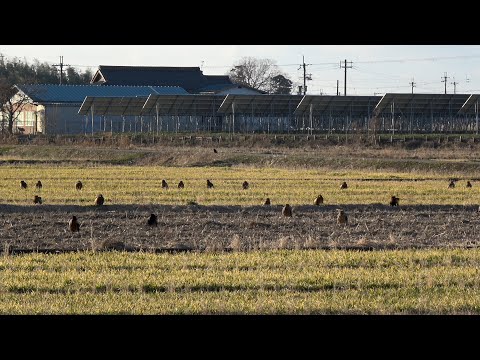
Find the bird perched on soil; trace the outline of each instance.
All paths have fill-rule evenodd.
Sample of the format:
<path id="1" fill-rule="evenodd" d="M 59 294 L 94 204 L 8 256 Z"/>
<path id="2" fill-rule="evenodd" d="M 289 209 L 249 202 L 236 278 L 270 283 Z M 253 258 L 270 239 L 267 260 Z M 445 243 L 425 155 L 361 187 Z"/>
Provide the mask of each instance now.
<path id="1" fill-rule="evenodd" d="M 42 204 L 42 198 L 36 195 L 34 197 L 34 203 L 37 204 Z"/>
<path id="2" fill-rule="evenodd" d="M 162 182 L 162 188 L 167 189 L 168 189 L 168 182 L 167 184 L 166 180 L 163 179 Z"/>
<path id="3" fill-rule="evenodd" d="M 20 183 L 21 183 L 21 188 L 23 189 L 27 189 L 28 186 L 26 182 L 22 180 Z"/>
<path id="4" fill-rule="evenodd" d="M 243 189 L 245 190 L 249 188 L 249 183 L 246 181 L 244 181 L 242 185 Z"/>
<path id="5" fill-rule="evenodd" d="M 78 232 L 80 228 L 80 225 L 77 220 L 76 216 L 72 215 L 72 218 L 68 221 L 68 225 L 71 232 Z"/>
<path id="6" fill-rule="evenodd" d="M 399 198 L 395 196 L 392 196 L 390 202 L 390 206 L 399 206 Z"/>
<path id="7" fill-rule="evenodd" d="M 41 190 L 43 185 L 42 184 L 42 183 L 39 179 L 36 184 L 36 188 L 37 190 Z"/>
<path id="8" fill-rule="evenodd" d="M 339 209 L 336 210 L 339 212 L 337 216 L 337 224 L 341 224 L 346 225 L 348 224 L 348 218 L 344 211 Z"/>
<path id="9" fill-rule="evenodd" d="M 96 197 L 95 201 L 95 205 L 97 206 L 100 206 L 104 204 L 104 198 L 102 194 L 100 194 Z"/>
<path id="10" fill-rule="evenodd" d="M 147 221 L 147 225 L 152 226 L 157 226 L 158 222 L 157 224 L 157 217 L 156 215 L 152 213 Z"/>
<path id="11" fill-rule="evenodd" d="M 469 182 L 471 181 L 467 181 L 466 187 L 469 188 L 473 187 L 471 186 L 473 185 Z"/>
<path id="12" fill-rule="evenodd" d="M 271 205 L 270 198 L 267 197 L 264 203 L 264 205 L 269 206 L 267 205 Z"/>
<path id="13" fill-rule="evenodd" d="M 319 206 L 321 203 L 322 205 L 324 200 L 322 195 L 318 195 L 315 200 L 314 203 L 314 205 Z"/>
<path id="14" fill-rule="evenodd" d="M 293 215 L 292 207 L 288 204 L 286 204 L 282 209 L 282 215 L 286 217 L 292 217 Z"/>
<path id="15" fill-rule="evenodd" d="M 77 181 L 76 186 L 76 190 L 78 191 L 82 190 L 83 186 L 82 182 L 81 181 Z"/>
<path id="16" fill-rule="evenodd" d="M 209 189 L 214 187 L 213 183 L 209 180 L 207 178 L 207 188 L 209 188 Z"/>
<path id="17" fill-rule="evenodd" d="M 449 184 L 448 188 L 455 188 L 455 182 L 452 180 Z"/>
<path id="18" fill-rule="evenodd" d="M 347 189 L 348 187 L 347 183 L 344 181 L 341 185 L 341 187 L 339 188 L 343 189 Z"/>
<path id="19" fill-rule="evenodd" d="M 180 181 L 178 184 L 178 188 L 181 189 L 185 188 L 184 187 L 184 185 L 183 181 Z"/>
<path id="20" fill-rule="evenodd" d="M 218 152 L 215 148 L 213 149 L 214 153 L 218 153 Z"/>

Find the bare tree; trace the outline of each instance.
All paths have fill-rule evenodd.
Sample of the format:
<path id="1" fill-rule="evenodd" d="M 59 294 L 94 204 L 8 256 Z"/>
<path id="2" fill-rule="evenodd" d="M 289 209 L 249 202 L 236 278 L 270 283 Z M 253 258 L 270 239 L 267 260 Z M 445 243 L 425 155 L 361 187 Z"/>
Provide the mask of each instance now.
<path id="1" fill-rule="evenodd" d="M 30 101 L 29 97 L 20 91 L 16 88 L 12 86 L 6 81 L 4 79 L 0 79 L 0 104 L 1 126 L 2 133 L 13 134 L 13 126 L 15 122 L 24 108 Z"/>
<path id="2" fill-rule="evenodd" d="M 228 74 L 233 82 L 239 84 L 251 87 L 255 89 L 269 93 L 286 93 L 285 86 L 290 84 L 290 91 L 291 89 L 291 81 L 279 69 L 274 60 L 268 59 L 259 59 L 252 57 L 243 57 L 240 61 L 235 64 Z"/>

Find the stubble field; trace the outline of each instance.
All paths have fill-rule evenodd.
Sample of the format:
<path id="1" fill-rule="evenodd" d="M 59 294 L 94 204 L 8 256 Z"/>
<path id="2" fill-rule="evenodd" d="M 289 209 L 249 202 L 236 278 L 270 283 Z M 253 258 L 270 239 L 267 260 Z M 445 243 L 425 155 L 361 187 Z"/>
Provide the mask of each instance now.
<path id="1" fill-rule="evenodd" d="M 426 151 L 421 152 L 373 150 L 348 151 L 342 156 L 335 155 L 339 150 L 282 149 L 273 151 L 240 148 L 220 150 L 217 158 L 210 159 L 208 149 L 152 149 L 144 152 L 71 148 L 29 146 L 0 151 L 0 271 L 0 308 L 2 313 L 27 314 L 384 314 L 392 313 L 463 314 L 479 313 L 478 292 L 478 266 L 480 183 L 476 152 Z M 80 233 L 70 233 L 66 223 L 75 214 L 81 224 Z M 343 209 L 348 215 L 347 226 L 336 224 L 337 209 Z M 285 203 L 293 205 L 293 218 L 282 217 L 280 210 Z M 158 227 L 149 227 L 145 223 L 152 212 L 158 215 Z M 100 192 L 106 198 L 105 205 L 100 207 L 92 205 Z M 392 207 L 387 204 L 393 194 L 400 198 L 400 207 Z M 320 193 L 325 203 L 315 207 L 312 202 Z M 42 196 L 43 204 L 33 204 L 34 195 Z M 74 188 L 78 179 L 85 185 L 80 192 Z M 161 189 L 161 179 L 168 181 L 169 189 Z M 215 184 L 214 189 L 206 189 L 207 178 Z M 245 179 L 251 184 L 248 190 L 241 189 Z M 35 189 L 36 180 L 42 180 L 42 190 Z M 262 205 L 266 197 L 271 198 L 272 206 Z M 20 189 L 20 179 L 28 183 L 27 189 Z M 186 187 L 181 190 L 175 187 L 181 179 Z M 447 188 L 451 179 L 456 179 L 455 188 Z M 339 189 L 343 180 L 347 182 L 348 189 Z M 467 189 L 467 179 L 474 185 Z"/>

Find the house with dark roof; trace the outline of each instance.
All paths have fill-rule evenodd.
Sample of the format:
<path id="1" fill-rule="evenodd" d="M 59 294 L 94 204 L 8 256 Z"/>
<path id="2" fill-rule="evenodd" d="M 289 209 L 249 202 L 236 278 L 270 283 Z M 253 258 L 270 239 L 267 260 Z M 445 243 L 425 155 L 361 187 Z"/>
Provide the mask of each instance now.
<path id="1" fill-rule="evenodd" d="M 125 122 L 125 117 L 111 117 L 107 120 L 100 116 L 94 116 L 90 119 L 78 114 L 78 110 L 87 96 L 94 97 L 137 98 L 147 99 L 149 95 L 183 95 L 188 94 L 182 87 L 176 86 L 113 86 L 79 85 L 33 84 L 31 85 L 15 85 L 17 92 L 13 98 L 26 100 L 14 124 L 14 131 L 29 134 L 41 133 L 46 134 L 72 134 L 87 133 L 99 131 L 122 131 L 121 127 Z"/>
<path id="2" fill-rule="evenodd" d="M 227 75 L 204 75 L 199 67 L 161 67 L 139 66 L 116 66 L 100 65 L 98 69 L 92 78 L 91 84 L 100 85 L 146 86 L 177 86 L 181 87 L 191 94 L 217 94 L 221 95 L 234 94 L 243 94 L 248 95 L 263 94 L 263 92 L 250 87 L 233 83 Z"/>

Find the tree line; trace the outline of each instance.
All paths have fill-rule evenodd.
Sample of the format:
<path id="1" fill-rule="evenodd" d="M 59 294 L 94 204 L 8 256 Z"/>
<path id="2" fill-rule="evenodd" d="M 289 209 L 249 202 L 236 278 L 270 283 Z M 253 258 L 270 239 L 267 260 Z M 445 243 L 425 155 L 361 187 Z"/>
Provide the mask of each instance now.
<path id="1" fill-rule="evenodd" d="M 36 59 L 34 59 L 33 63 L 29 63 L 16 57 L 9 60 L 4 60 L 0 57 L 0 81 L 8 84 L 12 86 L 15 84 L 59 84 L 60 80 L 60 70 L 47 62 L 42 63 Z M 83 72 L 68 65 L 64 71 L 62 79 L 62 84 L 88 84 L 93 76 L 92 70 L 88 69 Z"/>
<path id="2" fill-rule="evenodd" d="M 13 124 L 18 117 L 21 110 L 26 104 L 28 99 L 24 96 L 19 96 L 15 99 L 11 99 L 16 93 L 15 84 L 60 84 L 60 70 L 46 62 L 41 62 L 36 59 L 31 63 L 16 57 L 10 60 L 4 60 L 3 55 L 0 59 L 0 129 L 2 133 L 13 134 Z M 64 71 L 62 78 L 62 84 L 70 85 L 77 84 L 89 84 L 93 74 L 92 70 L 88 69 L 82 72 L 69 65 Z"/>

